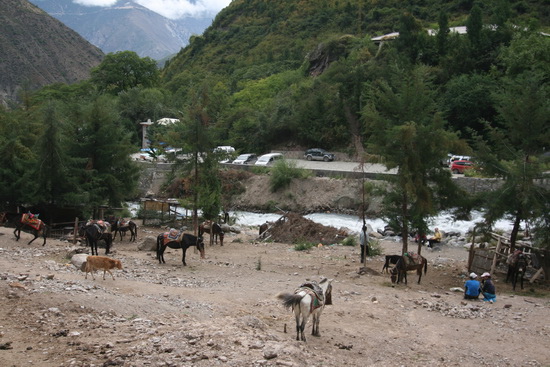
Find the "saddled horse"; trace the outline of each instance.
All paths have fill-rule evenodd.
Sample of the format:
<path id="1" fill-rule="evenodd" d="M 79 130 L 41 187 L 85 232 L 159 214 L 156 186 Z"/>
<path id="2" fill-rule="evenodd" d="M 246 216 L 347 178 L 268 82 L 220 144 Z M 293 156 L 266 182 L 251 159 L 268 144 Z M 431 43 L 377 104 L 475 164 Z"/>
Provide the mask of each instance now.
<path id="1" fill-rule="evenodd" d="M 137 237 L 137 229 L 138 227 L 136 223 L 131 220 L 124 220 L 122 217 L 117 219 L 109 220 L 113 233 L 113 240 L 115 239 L 118 232 L 120 235 L 121 242 L 124 234 L 125 237 L 127 231 L 129 231 L 131 235 L 130 236 L 130 242 L 136 241 Z"/>
<path id="2" fill-rule="evenodd" d="M 410 271 L 416 270 L 419 277 L 418 280 L 418 284 L 420 284 L 423 269 L 425 275 L 427 272 L 427 259 L 420 255 L 416 254 L 412 256 L 408 255 L 400 257 L 395 266 L 391 271 L 391 279 L 392 283 L 399 283 L 404 279 L 405 284 L 407 284 L 407 272 Z"/>
<path id="3" fill-rule="evenodd" d="M 30 244 L 40 236 L 44 237 L 43 238 L 43 247 L 46 243 L 46 240 L 49 228 L 42 220 L 38 219 L 35 215 L 28 213 L 13 213 L 5 212 L 0 215 L 0 223 L 8 221 L 12 223 L 15 226 L 14 233 L 17 242 L 21 236 L 21 230 L 26 230 L 24 231 L 29 232 L 35 237 L 27 243 Z"/>
<path id="4" fill-rule="evenodd" d="M 389 272 L 389 267 L 392 263 L 394 266 L 401 257 L 400 255 L 386 255 L 385 258 L 385 262 L 383 267 L 382 272 L 386 271 L 386 273 Z"/>
<path id="5" fill-rule="evenodd" d="M 165 263 L 164 256 L 164 252 L 167 246 L 174 249 L 182 249 L 183 252 L 182 257 L 183 266 L 187 265 L 185 260 L 187 249 L 192 246 L 196 246 L 200 253 L 201 258 L 205 258 L 203 237 L 199 236 L 196 236 L 173 229 L 171 231 L 159 234 L 157 238 L 157 246 L 156 248 L 157 258 L 160 264 Z"/>
<path id="6" fill-rule="evenodd" d="M 225 235 L 223 230 L 220 225 L 216 222 L 208 220 L 203 222 L 199 227 L 198 235 L 202 237 L 207 232 L 210 236 L 210 246 L 217 242 L 218 236 L 220 240 L 220 245 L 223 246 L 224 235 Z"/>
<path id="7" fill-rule="evenodd" d="M 524 289 L 523 283 L 524 279 L 525 272 L 528 265 L 528 261 L 527 257 L 521 250 L 517 250 L 517 251 L 509 256 L 507 260 L 508 268 L 506 283 L 511 279 L 513 289 L 515 292 L 516 285 L 519 277 L 521 289 Z"/>
<path id="8" fill-rule="evenodd" d="M 85 237 L 87 244 L 91 247 L 91 251 L 92 255 L 98 255 L 98 243 L 100 240 L 104 240 L 106 248 L 105 254 L 109 254 L 113 239 L 110 223 L 106 221 L 89 221 L 79 227 L 79 234 Z"/>
<path id="9" fill-rule="evenodd" d="M 306 341 L 304 330 L 310 315 L 313 317 L 312 336 L 320 336 L 319 327 L 320 317 L 325 305 L 332 305 L 332 299 L 331 295 L 332 289 L 332 281 L 326 278 L 324 278 L 318 283 L 314 281 L 304 283 L 292 293 L 283 293 L 276 296 L 283 301 L 283 306 L 290 308 L 295 312 L 296 331 L 297 333 L 296 340 Z"/>

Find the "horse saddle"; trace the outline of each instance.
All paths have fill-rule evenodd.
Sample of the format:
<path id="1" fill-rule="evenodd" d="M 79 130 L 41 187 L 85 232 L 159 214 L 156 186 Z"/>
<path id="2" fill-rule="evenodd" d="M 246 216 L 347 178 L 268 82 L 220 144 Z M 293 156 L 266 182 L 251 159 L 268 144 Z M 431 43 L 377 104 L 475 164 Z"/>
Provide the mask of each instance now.
<path id="1" fill-rule="evenodd" d="M 98 221 L 94 221 L 88 222 L 87 226 L 88 225 L 94 225 L 101 234 L 108 233 L 110 232 L 110 228 L 111 228 L 109 223 L 105 221 L 101 220 L 96 220 Z"/>
<path id="2" fill-rule="evenodd" d="M 510 265 L 515 265 L 517 262 L 519 258 L 519 255 L 522 254 L 522 250 L 518 250 L 520 249 L 516 250 L 515 249 L 514 253 L 510 254 L 507 259 L 507 264 Z"/>
<path id="3" fill-rule="evenodd" d="M 169 242 L 178 241 L 183 231 L 172 228 L 168 231 L 170 232 L 165 232 L 163 235 L 163 244 L 166 246 Z"/>
<path id="4" fill-rule="evenodd" d="M 407 266 L 410 265 L 417 265 L 422 263 L 421 255 L 411 252 L 405 254 L 404 258 Z"/>
<path id="5" fill-rule="evenodd" d="M 37 215 L 29 214 L 23 214 L 21 218 L 21 223 L 25 224 L 30 226 L 36 230 L 40 229 L 41 220 L 37 218 Z"/>
<path id="6" fill-rule="evenodd" d="M 324 305 L 324 296 L 322 288 L 314 281 L 310 282 L 306 282 L 300 285 L 299 289 L 296 289 L 295 293 L 300 293 L 298 292 L 304 291 L 311 296 L 313 300 L 311 304 L 311 308 L 310 312 Z"/>

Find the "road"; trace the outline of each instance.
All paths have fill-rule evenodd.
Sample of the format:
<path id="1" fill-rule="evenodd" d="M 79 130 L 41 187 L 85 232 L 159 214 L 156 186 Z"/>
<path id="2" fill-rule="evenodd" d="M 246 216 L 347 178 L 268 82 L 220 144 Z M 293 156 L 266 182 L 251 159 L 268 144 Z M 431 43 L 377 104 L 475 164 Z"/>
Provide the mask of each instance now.
<path id="1" fill-rule="evenodd" d="M 297 167 L 306 169 L 315 170 L 341 171 L 346 172 L 362 172 L 360 165 L 360 163 L 356 162 L 332 161 L 334 162 L 314 161 L 309 161 L 302 159 L 286 159 L 291 162 L 295 162 Z M 375 173 L 382 173 L 393 174 L 397 173 L 397 169 L 387 170 L 385 166 L 381 164 L 365 163 L 364 166 L 364 172 Z"/>

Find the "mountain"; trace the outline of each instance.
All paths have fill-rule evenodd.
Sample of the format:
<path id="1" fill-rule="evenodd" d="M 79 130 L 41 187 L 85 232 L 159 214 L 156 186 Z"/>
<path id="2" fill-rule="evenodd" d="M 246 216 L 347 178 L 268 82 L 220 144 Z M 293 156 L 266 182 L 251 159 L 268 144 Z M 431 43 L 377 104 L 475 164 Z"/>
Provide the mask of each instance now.
<path id="1" fill-rule="evenodd" d="M 34 5 L 25 0 L 0 0 L 0 104 L 16 98 L 18 91 L 22 88 L 35 89 L 50 84 L 60 82 L 69 84 L 89 78 L 90 69 L 100 63 L 104 55 L 98 48 L 92 45 L 75 32 Z"/>
<path id="2" fill-rule="evenodd" d="M 141 58 L 146 56 L 159 60 L 176 53 L 183 47 L 187 45 L 190 37 L 194 34 L 201 34 L 205 28 L 210 25 L 212 18 L 207 16 L 194 18 L 189 17 L 172 20 L 162 16 L 132 1 L 120 1 L 109 7 L 75 5 L 72 0 L 32 0 L 33 3 L 77 32 L 91 43 L 100 48 L 103 52 L 108 53 L 127 50 L 136 52 Z"/>

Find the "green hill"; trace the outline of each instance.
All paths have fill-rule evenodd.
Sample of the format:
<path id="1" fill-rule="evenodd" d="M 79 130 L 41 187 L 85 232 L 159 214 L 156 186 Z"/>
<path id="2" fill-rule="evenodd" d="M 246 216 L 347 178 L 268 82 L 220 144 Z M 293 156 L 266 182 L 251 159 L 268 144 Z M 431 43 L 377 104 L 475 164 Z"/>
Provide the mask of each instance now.
<path id="1" fill-rule="evenodd" d="M 360 1 L 312 0 L 290 1 L 236 0 L 221 12 L 203 35 L 191 38 L 189 45 L 168 63 L 163 71 L 164 84 L 184 105 L 199 104 L 203 112 L 200 118 L 215 129 L 217 141 L 235 145 L 240 149 L 261 152 L 278 145 L 318 145 L 328 148 L 362 150 L 361 111 L 366 86 L 377 79 L 391 78 L 391 65 L 426 65 L 432 68 L 431 77 L 440 91 L 439 102 L 451 128 L 468 135 L 468 129 L 480 130 L 479 119 L 493 120 L 495 112 L 487 98 L 492 82 L 489 70 L 502 68 L 499 52 L 510 43 L 518 29 L 544 30 L 548 27 L 549 11 L 545 1 L 512 1 L 498 0 L 486 2 L 462 1 Z M 482 98 L 471 97 L 468 105 L 454 99 L 452 88 L 461 88 L 459 76 L 479 74 L 481 80 L 466 80 Z M 443 37 L 427 36 L 427 28 L 438 30 L 440 19 L 445 19 L 447 27 L 470 25 L 472 31 L 469 35 L 447 34 Z M 371 41 L 371 37 L 401 31 L 401 37 L 381 49 Z M 470 17 L 474 5 L 481 11 L 479 20 Z"/>

